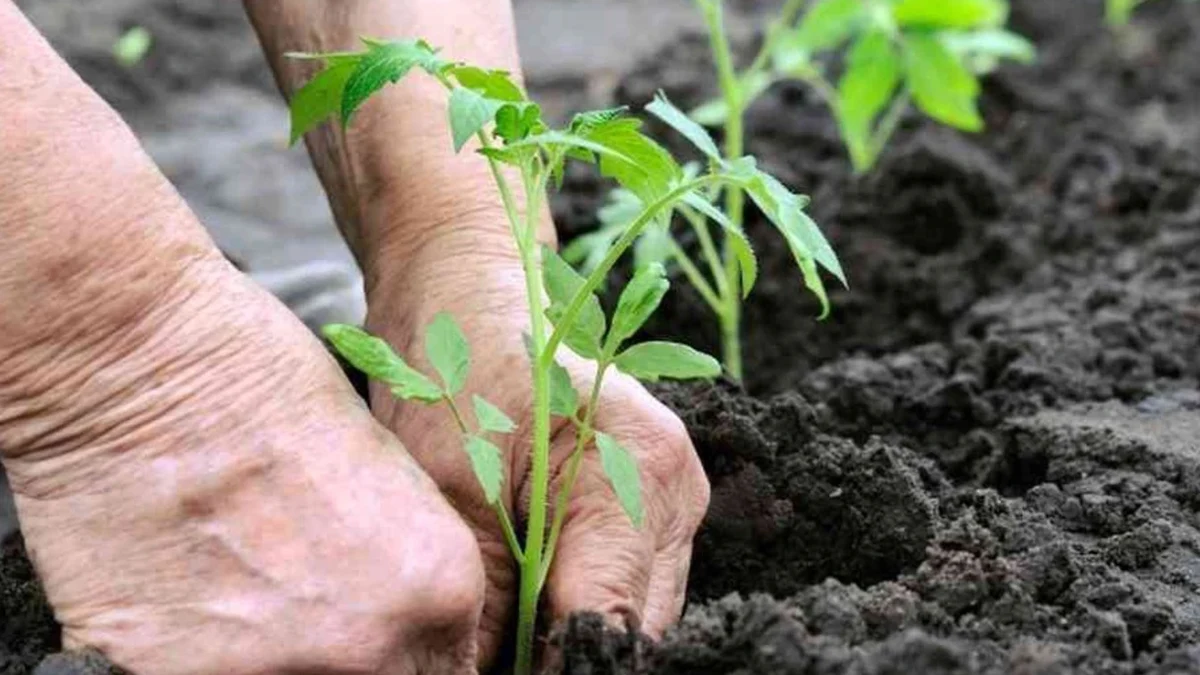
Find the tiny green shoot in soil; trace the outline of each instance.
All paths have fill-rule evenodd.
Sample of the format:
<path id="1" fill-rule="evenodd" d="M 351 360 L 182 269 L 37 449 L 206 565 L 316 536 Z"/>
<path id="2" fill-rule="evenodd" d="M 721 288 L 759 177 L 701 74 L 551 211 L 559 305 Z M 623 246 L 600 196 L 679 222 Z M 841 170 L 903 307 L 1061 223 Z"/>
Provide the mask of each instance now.
<path id="1" fill-rule="evenodd" d="M 462 404 L 471 365 L 469 341 L 451 315 L 439 314 L 425 332 L 424 357 L 435 373 L 431 376 L 410 365 L 383 340 L 352 326 L 330 325 L 323 331 L 334 347 L 354 366 L 388 387 L 398 399 L 447 407 L 486 502 L 493 507 L 521 573 L 515 670 L 520 675 L 531 673 L 537 609 L 584 453 L 594 446 L 615 495 L 636 528 L 644 518 L 638 467 L 631 452 L 594 425 L 601 383 L 612 368 L 642 380 L 713 378 L 722 373 L 719 361 L 684 345 L 667 342 L 629 343 L 656 310 L 670 285 L 662 264 L 642 265 L 622 292 L 611 317 L 606 314 L 596 293 L 615 264 L 647 231 L 667 231 L 677 210 L 704 214 L 724 230 L 732 288 L 750 291 L 758 274 L 757 260 L 741 229 L 711 206 L 716 190 L 746 191 L 782 231 L 811 289 L 826 301 L 818 266 L 843 276 L 837 258 L 816 225 L 803 214 L 804 201 L 762 170 L 751 156 L 722 157 L 710 135 L 662 96 L 646 109 L 688 137 L 709 160 L 703 169 L 684 170 L 667 151 L 640 131 L 641 122 L 618 109 L 580 113 L 565 128 L 553 129 L 542 118 L 541 110 L 506 72 L 446 60 L 426 41 L 364 39 L 365 50 L 330 54 L 292 54 L 295 58 L 320 60 L 325 66 L 292 100 L 292 142 L 331 116 L 346 127 L 369 97 L 417 70 L 441 82 L 447 93 L 448 123 L 453 150 L 459 153 L 471 143 L 490 168 L 523 269 L 531 328 L 525 340 L 532 368 L 531 497 L 524 519 L 514 520 L 501 497 L 507 479 L 500 437 L 521 431 L 502 409 L 475 394 L 468 409 Z M 537 243 L 538 221 L 550 183 L 560 183 L 567 160 L 595 164 L 639 202 L 627 223 L 601 250 L 586 277 L 578 273 L 553 250 Z M 573 424 L 576 441 L 554 509 L 550 510 L 550 435 L 552 415 Z M 556 359 L 563 347 L 595 362 L 594 385 L 585 398 L 576 391 L 566 370 Z M 510 183 L 509 175 L 520 176 L 519 194 Z"/>
<path id="2" fill-rule="evenodd" d="M 130 68 L 136 65 L 142 61 L 153 45 L 153 37 L 147 28 L 141 26 L 134 26 L 126 31 L 114 44 L 112 50 L 114 59 L 123 67 Z"/>
<path id="3" fill-rule="evenodd" d="M 1149 0 L 1106 0 L 1106 20 L 1110 27 L 1114 29 L 1123 29 L 1128 26 L 1136 9 L 1147 2 Z M 1195 2 L 1198 0 L 1187 0 L 1190 2 Z"/>

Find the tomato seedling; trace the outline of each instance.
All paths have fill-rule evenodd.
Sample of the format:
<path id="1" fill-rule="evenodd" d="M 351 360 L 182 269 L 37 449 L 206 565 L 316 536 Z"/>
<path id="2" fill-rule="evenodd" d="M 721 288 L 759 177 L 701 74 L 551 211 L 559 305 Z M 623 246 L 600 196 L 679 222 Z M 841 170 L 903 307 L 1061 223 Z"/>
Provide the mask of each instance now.
<path id="1" fill-rule="evenodd" d="M 645 381 L 717 377 L 722 371 L 718 361 L 685 345 L 663 342 L 628 344 L 656 309 L 670 286 L 662 265 L 643 265 L 623 290 L 611 318 L 605 314 L 596 292 L 621 256 L 647 231 L 668 229 L 675 211 L 687 208 L 707 215 L 725 231 L 727 254 L 739 288 L 749 290 L 756 283 L 757 261 L 742 231 L 711 206 L 712 192 L 720 188 L 746 191 L 783 232 L 810 287 L 824 299 L 818 266 L 842 274 L 836 256 L 815 224 L 802 214 L 803 200 L 759 168 L 752 157 L 723 158 L 710 134 L 661 96 L 646 109 L 680 131 L 709 159 L 705 170 L 685 171 L 668 152 L 640 131 L 641 123 L 620 109 L 581 113 L 562 129 L 551 129 L 542 118 L 541 110 L 505 72 L 445 60 L 424 40 L 388 41 L 365 39 L 363 51 L 328 54 L 292 54 L 294 58 L 317 59 L 326 65 L 292 100 L 292 142 L 333 115 L 345 126 L 372 95 L 416 70 L 437 79 L 446 89 L 449 127 L 453 149 L 460 152 L 475 138 L 478 152 L 489 165 L 522 265 L 531 320 L 526 342 L 532 368 L 531 495 L 522 535 L 501 497 L 505 482 L 503 452 L 493 439 L 518 429 L 503 411 L 479 395 L 471 397 L 472 420 L 458 400 L 465 390 L 471 362 L 468 340 L 451 316 L 439 314 L 426 330 L 425 356 L 436 378 L 411 366 L 384 341 L 357 328 L 341 325 L 327 326 L 323 333 L 348 361 L 406 401 L 445 406 L 464 441 L 463 447 L 486 501 L 494 509 L 520 571 L 516 673 L 531 673 L 537 609 L 584 453 L 594 444 L 613 491 L 635 527 L 642 525 L 643 511 L 640 480 L 634 456 L 616 439 L 593 427 L 601 383 L 611 367 Z M 537 243 L 538 218 L 550 183 L 560 181 L 567 160 L 592 163 L 639 201 L 636 214 L 603 250 L 586 277 L 579 274 L 554 251 Z M 550 510 L 550 435 L 552 415 L 573 423 L 576 441 L 555 506 Z M 584 398 L 573 388 L 569 374 L 555 359 L 563 346 L 595 362 L 594 385 Z M 520 177 L 520 202 L 504 168 Z"/>
<path id="2" fill-rule="evenodd" d="M 744 116 L 751 103 L 775 83 L 787 80 L 804 81 L 833 110 L 856 172 L 865 172 L 872 167 L 912 103 L 935 120 L 969 131 L 979 131 L 984 125 L 976 106 L 980 90 L 979 75 L 995 68 L 1000 59 L 1033 60 L 1034 48 L 1028 41 L 1003 28 L 1009 10 L 1005 0 L 789 0 L 766 31 L 763 44 L 749 65 L 739 71 L 726 33 L 722 0 L 695 0 L 705 19 L 722 97 L 691 112 L 691 117 L 705 126 L 724 127 L 724 156 L 728 162 L 745 154 Z M 700 265 L 662 231 L 650 232 L 638 246 L 634 264 L 667 263 L 676 265 L 714 313 L 720 326 L 724 366 L 733 378 L 743 378 L 741 339 L 742 290 L 738 285 L 738 270 L 728 238 L 719 250 L 707 223 L 719 219 L 724 231 L 740 231 L 744 217 L 745 197 L 741 188 L 733 185 L 725 191 L 723 208 L 717 211 L 715 191 L 708 204 L 690 204 L 681 211 L 694 231 L 703 260 Z M 604 250 L 642 206 L 636 195 L 618 189 L 600 213 L 600 227 L 563 250 L 568 260 L 586 270 L 592 269 Z M 826 73 L 828 62 L 841 60 L 841 75 L 836 86 Z M 827 299 L 818 291 L 824 319 L 829 309 Z M 844 285 L 846 281 L 837 268 L 829 267 Z"/>

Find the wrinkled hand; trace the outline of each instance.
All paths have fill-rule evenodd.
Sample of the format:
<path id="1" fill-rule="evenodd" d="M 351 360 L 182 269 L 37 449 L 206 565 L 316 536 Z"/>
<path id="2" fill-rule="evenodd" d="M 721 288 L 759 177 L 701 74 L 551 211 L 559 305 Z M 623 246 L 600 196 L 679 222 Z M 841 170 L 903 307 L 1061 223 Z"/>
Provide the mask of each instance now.
<path id="1" fill-rule="evenodd" d="M 228 269 L 216 272 L 172 293 L 115 337 L 96 336 L 97 351 L 85 372 L 61 372 L 48 363 L 25 398 L 16 397 L 18 417 L 0 415 L 0 447 L 28 452 L 5 457 L 27 543 L 70 646 L 93 646 L 133 673 L 155 675 L 324 673 L 474 674 L 476 632 L 483 594 L 483 568 L 474 536 L 394 438 L 376 424 L 317 341 L 283 307 Z M 71 404 L 86 404 L 87 413 L 52 417 L 65 403 L 42 398 L 46 383 L 70 381 Z M 19 425 L 22 404 L 46 413 L 43 426 Z"/>
<path id="2" fill-rule="evenodd" d="M 646 517 L 643 528 L 634 529 L 603 474 L 596 449 L 589 447 L 574 490 L 543 599 L 552 622 L 577 611 L 599 611 L 617 625 L 635 627 L 656 638 L 679 618 L 684 602 L 693 538 L 707 508 L 710 487 L 682 422 L 637 382 L 613 369 L 606 373 L 594 427 L 614 436 L 635 455 L 640 469 Z M 521 335 L 529 331 L 523 276 L 508 242 L 486 242 L 481 229 L 455 223 L 446 227 L 465 234 L 460 243 L 443 238 L 422 248 L 420 259 L 409 258 L 402 273 L 372 288 L 370 330 L 388 340 L 404 357 L 430 372 L 422 358 L 425 327 L 438 311 L 449 311 L 460 323 L 472 347 L 471 373 L 464 401 L 477 392 L 498 406 L 519 424 L 515 433 L 495 439 L 506 452 L 508 477 L 503 498 L 521 533 L 529 500 L 530 441 L 533 417 L 530 366 Z M 385 386 L 372 388 L 372 410 L 399 436 L 474 531 L 485 560 L 488 584 L 479 641 L 481 668 L 490 664 L 514 615 L 519 584 L 517 570 L 493 510 L 486 503 L 462 447 L 461 437 L 443 408 L 395 401 Z M 563 419 L 552 421 L 551 508 L 575 441 L 573 428 Z M 558 360 L 570 372 L 581 397 L 591 390 L 596 364 L 564 350 Z"/>

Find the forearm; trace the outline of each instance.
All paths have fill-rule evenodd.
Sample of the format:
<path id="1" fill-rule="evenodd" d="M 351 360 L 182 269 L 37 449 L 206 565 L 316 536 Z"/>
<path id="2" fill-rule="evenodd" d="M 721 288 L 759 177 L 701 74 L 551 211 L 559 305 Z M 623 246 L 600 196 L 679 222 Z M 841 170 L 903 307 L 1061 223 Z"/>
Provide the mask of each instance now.
<path id="1" fill-rule="evenodd" d="M 432 78 L 414 74 L 368 102 L 345 134 L 337 124 L 325 124 L 307 136 L 308 146 L 342 229 L 364 268 L 371 288 L 381 268 L 409 262 L 434 239 L 452 230 L 464 247 L 501 249 L 510 246 L 504 212 L 487 163 L 474 152 L 453 153 L 446 115 L 446 91 Z M 288 97 L 315 73 L 315 64 L 284 58 L 288 51 L 320 52 L 362 48 L 358 36 L 399 39 L 422 37 L 441 49 L 445 58 L 511 71 L 519 77 L 520 67 L 510 0 L 245 0 L 245 4 L 284 93 Z M 555 235 L 548 217 L 543 216 L 542 240 L 552 242 Z"/>
<path id="2" fill-rule="evenodd" d="M 159 310 L 175 296 L 188 293 L 197 268 L 224 265 L 210 240 L 116 115 L 69 69 L 11 3 L 0 2 L 0 175 L 0 337 L 0 452 L 34 451 L 40 437 L 67 432 L 67 418 L 76 411 L 105 402 L 88 399 L 84 382 L 101 368 L 104 354 L 129 355 L 154 332 Z"/>

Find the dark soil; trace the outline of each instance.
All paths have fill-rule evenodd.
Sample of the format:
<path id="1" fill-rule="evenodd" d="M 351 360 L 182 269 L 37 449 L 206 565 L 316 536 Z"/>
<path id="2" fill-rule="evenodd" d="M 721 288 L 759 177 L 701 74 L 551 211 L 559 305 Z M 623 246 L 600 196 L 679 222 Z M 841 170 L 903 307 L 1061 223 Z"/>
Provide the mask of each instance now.
<path id="1" fill-rule="evenodd" d="M 1200 80 L 1200 5 L 1167 0 L 1146 4 L 1133 31 L 1117 40 L 1100 24 L 1100 2 L 1017 0 L 1013 23 L 1040 43 L 1039 65 L 1004 69 L 987 80 L 984 109 L 989 131 L 972 137 L 954 133 L 913 116 L 870 177 L 853 178 L 829 116 L 803 87 L 778 85 L 752 110 L 750 151 L 786 182 L 808 193 L 851 278 L 852 290 L 834 293 L 835 314 L 821 324 L 790 260 L 761 219 L 750 218 L 765 274 L 746 312 L 749 392 L 727 385 L 663 388 L 660 393 L 686 420 L 714 486 L 712 509 L 696 544 L 689 611 L 681 627 L 660 644 L 609 633 L 593 617 L 579 616 L 557 639 L 565 646 L 563 672 L 573 675 L 644 674 L 1106 673 L 1200 673 Z M 20 674 L 56 644 L 52 624 L 16 542 L 8 542 L 0 574 L 0 665 Z M 643 103 L 661 86 L 681 104 L 697 104 L 713 93 L 704 41 L 689 39 L 624 80 L 620 98 Z M 682 283 L 653 330 L 716 352 L 711 319 Z M 575 171 L 555 210 L 567 233 L 589 227 L 604 190 L 592 175 Z"/>
<path id="2" fill-rule="evenodd" d="M 829 116 L 803 87 L 778 86 L 752 111 L 750 150 L 772 170 L 813 196 L 813 209 L 850 271 L 853 290 L 834 294 L 835 316 L 821 324 L 783 248 L 760 218 L 749 225 L 768 273 L 747 308 L 749 394 L 729 386 L 664 388 L 662 394 L 686 420 L 714 485 L 713 507 L 697 543 L 691 586 L 693 603 L 682 626 L 660 646 L 604 633 L 600 623 L 583 616 L 565 631 L 566 673 L 772 673 L 1200 673 L 1200 322 L 1200 133 L 1200 7 L 1167 2 L 1147 4 L 1134 31 L 1118 41 L 1101 26 L 1098 2 L 1015 2 L 1015 27 L 1039 40 L 1039 66 L 1005 69 L 986 82 L 987 133 L 967 138 L 913 117 L 873 175 L 852 178 Z M 658 86 L 686 105 L 713 95 L 703 40 L 682 43 L 623 83 L 628 100 L 646 100 Z M 716 351 L 716 334 L 698 299 L 683 290 L 659 321 L 660 331 Z M 562 212 L 586 227 L 587 206 Z"/>

